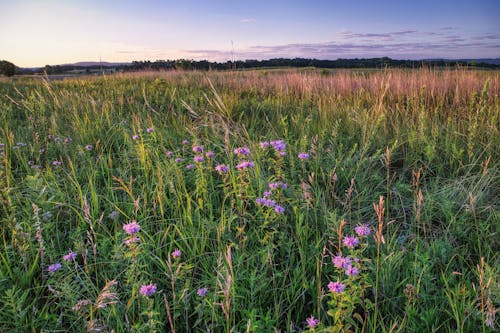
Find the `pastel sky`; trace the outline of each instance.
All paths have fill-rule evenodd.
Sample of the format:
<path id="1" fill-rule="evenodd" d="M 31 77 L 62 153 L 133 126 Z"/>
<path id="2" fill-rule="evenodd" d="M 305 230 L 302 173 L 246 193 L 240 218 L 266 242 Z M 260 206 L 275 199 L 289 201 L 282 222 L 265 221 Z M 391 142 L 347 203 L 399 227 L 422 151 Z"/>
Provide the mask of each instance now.
<path id="1" fill-rule="evenodd" d="M 198 60 L 223 61 L 234 59 L 264 59 L 280 57 L 301 57 L 327 59 L 386 56 L 397 59 L 447 58 L 500 58 L 500 0 L 421 0 L 417 1 L 395 0 L 319 0 L 297 1 L 255 0 L 179 0 L 175 1 L 133 0 L 0 0 L 0 57 L 23 67 L 29 67 L 88 61 L 128 62 L 134 60 L 162 60 L 185 58 Z"/>

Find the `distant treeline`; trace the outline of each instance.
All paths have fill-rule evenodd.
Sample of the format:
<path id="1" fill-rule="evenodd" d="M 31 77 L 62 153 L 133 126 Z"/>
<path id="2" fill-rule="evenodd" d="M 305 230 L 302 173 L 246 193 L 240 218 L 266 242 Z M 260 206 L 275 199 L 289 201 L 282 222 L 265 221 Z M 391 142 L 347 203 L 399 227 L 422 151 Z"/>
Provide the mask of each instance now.
<path id="1" fill-rule="evenodd" d="M 472 61 L 452 60 L 397 60 L 386 57 L 381 58 L 322 60 L 317 59 L 297 58 L 290 59 L 286 58 L 278 58 L 266 60 L 253 60 L 218 62 L 212 62 L 205 60 L 198 61 L 182 59 L 178 60 L 134 61 L 131 63 L 107 65 L 97 64 L 88 66 L 74 65 L 58 65 L 52 66 L 48 65 L 41 68 L 20 68 L 6 61 L 0 62 L 0 74 L 11 76 L 17 74 L 37 74 L 46 73 L 50 75 L 71 73 L 78 74 L 89 74 L 101 71 L 119 71 L 124 72 L 128 71 L 180 69 L 189 70 L 217 70 L 284 67 L 301 68 L 310 67 L 327 69 L 354 68 L 409 68 L 432 67 L 453 67 L 464 66 L 478 68 L 485 68 L 496 69 L 500 68 L 500 64 L 496 64 L 471 60 Z"/>

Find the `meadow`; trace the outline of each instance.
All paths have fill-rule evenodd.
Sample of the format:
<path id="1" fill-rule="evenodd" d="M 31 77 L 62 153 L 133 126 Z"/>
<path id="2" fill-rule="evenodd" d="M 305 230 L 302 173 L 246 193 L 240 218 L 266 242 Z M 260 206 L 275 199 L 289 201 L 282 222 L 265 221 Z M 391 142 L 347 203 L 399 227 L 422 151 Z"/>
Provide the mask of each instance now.
<path id="1" fill-rule="evenodd" d="M 500 71 L 425 68 L 416 70 L 320 70 L 177 71 L 106 75 L 55 81 L 25 78 L 0 80 L 0 332 L 494 332 L 500 325 L 497 313 L 500 302 L 499 253 Z"/>

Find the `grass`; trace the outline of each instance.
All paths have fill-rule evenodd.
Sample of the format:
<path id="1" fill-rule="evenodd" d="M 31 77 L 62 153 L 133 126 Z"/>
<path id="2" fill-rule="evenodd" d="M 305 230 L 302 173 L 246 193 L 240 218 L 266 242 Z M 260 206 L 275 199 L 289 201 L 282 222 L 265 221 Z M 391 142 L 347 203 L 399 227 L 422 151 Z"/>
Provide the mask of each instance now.
<path id="1" fill-rule="evenodd" d="M 341 332 L 491 332 L 500 325 L 495 313 L 498 307 L 499 219 L 500 74 L 496 71 L 442 70 L 404 70 L 323 72 L 311 70 L 143 73 L 83 78 L 52 82 L 25 78 L 0 82 L 0 212 L 1 238 L 0 265 L 0 331 L 83 331 L 298 332 L 305 330 Z M 357 236 L 358 243 L 351 248 L 343 242 L 360 224 L 370 227 L 370 236 Z M 123 226 L 136 220 L 141 230 L 128 235 Z M 330 281 L 346 285 L 342 293 L 329 289 Z M 140 287 L 152 284 L 157 288 L 147 297 Z M 334 265 L 334 257 L 347 258 L 349 265 Z M 248 156 L 233 151 L 240 146 L 251 150 Z M 243 161 L 252 161 L 253 167 L 237 169 Z M 228 165 L 228 172 L 217 172 L 216 165 Z M 62 259 L 71 250 L 77 255 L 73 260 Z M 286 184 L 268 192 L 270 183 Z M 281 141 L 262 148 L 260 142 Z M 298 153 L 309 153 L 308 159 L 298 159 Z M 257 203 L 267 195 L 270 205 Z M 203 152 L 193 152 L 194 146 L 203 146 Z M 204 156 L 204 161 L 194 162 L 194 156 Z"/>

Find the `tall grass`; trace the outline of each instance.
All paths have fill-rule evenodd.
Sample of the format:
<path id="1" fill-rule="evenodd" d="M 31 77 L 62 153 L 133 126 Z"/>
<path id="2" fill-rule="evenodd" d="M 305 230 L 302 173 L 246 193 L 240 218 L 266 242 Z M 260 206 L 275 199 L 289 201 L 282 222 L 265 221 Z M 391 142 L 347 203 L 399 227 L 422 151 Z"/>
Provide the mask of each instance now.
<path id="1" fill-rule="evenodd" d="M 0 211 L 1 231 L 0 272 L 0 331 L 127 331 L 295 332 L 306 330 L 377 332 L 489 332 L 498 328 L 498 238 L 500 75 L 497 71 L 444 70 L 422 69 L 369 71 L 262 70 L 258 71 L 137 73 L 56 81 L 22 79 L 0 82 Z M 359 225 L 367 225 L 371 234 L 351 248 L 348 237 L 355 237 Z M 335 256 L 349 259 L 352 267 L 334 265 Z M 124 226 L 135 221 L 141 229 L 128 235 Z M 248 147 L 250 155 L 234 153 L 237 147 Z M 203 152 L 193 151 L 193 146 L 203 146 Z M 345 290 L 329 288 L 345 284 Z M 308 153 L 308 158 L 298 158 L 299 153 Z M 220 164 L 230 167 L 221 172 Z"/>

